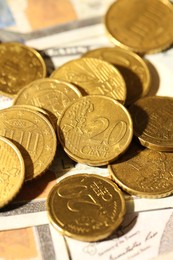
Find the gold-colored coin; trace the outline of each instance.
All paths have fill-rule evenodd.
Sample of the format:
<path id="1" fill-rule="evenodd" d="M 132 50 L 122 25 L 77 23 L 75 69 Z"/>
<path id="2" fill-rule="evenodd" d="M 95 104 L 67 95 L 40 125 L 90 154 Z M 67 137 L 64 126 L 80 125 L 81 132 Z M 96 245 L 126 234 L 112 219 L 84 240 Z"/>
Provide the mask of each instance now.
<path id="1" fill-rule="evenodd" d="M 57 143 L 56 139 L 56 135 L 54 130 L 50 122 L 40 113 L 36 111 L 26 108 L 19 106 L 13 106 L 6 109 L 0 111 L 0 135 L 4 136 L 12 140 L 21 152 L 24 159 L 26 172 L 25 181 L 31 180 L 42 174 L 49 166 L 52 162 L 55 155 Z"/>
<path id="2" fill-rule="evenodd" d="M 148 92 L 150 88 L 150 75 L 149 70 L 144 60 L 138 55 L 132 52 L 117 47 L 113 48 L 107 47 L 103 47 L 105 48 L 100 48 L 92 50 L 89 51 L 84 54 L 83 57 L 91 57 L 101 59 L 106 61 L 110 63 L 116 67 L 119 70 L 123 77 L 125 81 L 127 90 L 127 95 L 125 103 L 125 105 L 129 105 L 131 104 L 141 97 L 144 97 Z"/>
<path id="3" fill-rule="evenodd" d="M 0 208 L 1 208 L 7 204 L 14 198 L 21 188 L 24 181 L 25 173 L 24 161 L 20 152 L 14 144 L 6 138 L 0 136 Z"/>
<path id="4" fill-rule="evenodd" d="M 14 104 L 16 108 L 17 107 L 18 107 L 30 109 L 40 113 L 47 118 L 53 127 L 56 133 L 56 127 L 55 123 L 52 119 L 51 115 L 44 109 L 34 106 L 30 105 L 18 105 Z"/>
<path id="5" fill-rule="evenodd" d="M 122 103 L 124 103 L 126 96 L 126 88 L 124 80 L 122 76 L 118 70 L 113 66 L 107 62 L 102 60 L 91 58 L 80 58 L 66 63 L 57 69 L 52 73 L 51 77 L 61 80 L 64 80 L 71 83 L 76 84 L 83 96 L 84 95 L 97 94 L 111 97 L 117 100 Z"/>
<path id="6" fill-rule="evenodd" d="M 67 154 L 76 161 L 90 165 L 97 166 L 105 165 L 117 158 L 126 151 L 131 141 L 133 134 L 132 120 L 126 108 L 117 101 L 111 98 L 98 95 L 88 95 L 88 96 L 80 98 L 69 106 L 64 112 L 60 118 L 58 126 L 58 133 L 59 139 Z"/>
<path id="7" fill-rule="evenodd" d="M 165 0 L 141 0 L 143 1 L 135 0 L 118 0 L 112 4 L 108 10 L 105 16 L 105 23 L 106 29 L 110 38 L 112 42 L 121 47 L 138 53 L 149 53 L 158 52 L 168 47 L 172 44 L 173 34 L 173 6 L 169 1 Z"/>
<path id="8" fill-rule="evenodd" d="M 64 178 L 55 185 L 50 192 L 47 201 L 47 208 L 50 220 L 55 228 L 64 235 L 83 241 L 95 241 L 109 237 L 122 222 L 125 212 L 125 202 L 121 192 L 115 183 L 108 179 L 94 174 L 78 174 L 76 175 L 72 175 Z"/>
<path id="9" fill-rule="evenodd" d="M 44 109 L 48 112 L 55 126 L 57 123 L 57 121 L 60 116 L 65 108 L 73 101 L 77 99 L 82 96 L 80 92 L 76 87 L 69 83 L 56 80 L 57 79 L 49 78 L 44 78 L 46 79 L 41 79 L 31 82 L 30 84 L 23 88 L 21 90 L 18 94 L 13 103 L 15 105 L 19 105 L 23 104 L 30 105 Z"/>
<path id="10" fill-rule="evenodd" d="M 151 96 L 153 97 L 146 97 L 139 100 L 129 107 L 129 111 L 133 119 L 134 133 L 138 138 L 142 145 L 154 150 L 163 151 L 173 151 L 173 112 L 172 114 L 173 108 L 173 98 L 167 97 Z"/>
<path id="11" fill-rule="evenodd" d="M 128 150 L 115 164 L 111 164 L 108 168 L 114 181 L 124 190 L 132 195 L 136 195 L 141 197 L 152 198 L 159 198 L 168 196 L 173 193 L 173 153 L 160 152 L 149 149 L 143 147 L 139 144 L 132 142 Z"/>
<path id="12" fill-rule="evenodd" d="M 35 50 L 23 44 L 15 42 L 4 43 L 0 44 L 0 54 L 1 58 L 0 61 L 0 92 L 4 93 L 5 95 L 10 96 L 16 95 L 21 88 L 28 84 L 32 81 L 46 76 L 46 66 L 44 61 L 41 55 Z"/>

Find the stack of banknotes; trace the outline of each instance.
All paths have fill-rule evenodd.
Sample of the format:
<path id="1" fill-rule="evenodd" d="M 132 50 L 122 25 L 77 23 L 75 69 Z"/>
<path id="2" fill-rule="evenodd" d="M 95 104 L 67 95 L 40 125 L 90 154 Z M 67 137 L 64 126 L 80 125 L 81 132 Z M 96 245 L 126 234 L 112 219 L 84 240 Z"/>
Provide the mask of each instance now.
<path id="1" fill-rule="evenodd" d="M 153 0 L 139 0 L 95 1 L 62 1 L 55 3 L 42 0 L 37 3 L 33 1 L 3 1 L 2 2 L 0 24 L 1 29 L 0 40 L 1 65 L 0 78 L 0 184 L 1 188 L 0 205 L 0 259 L 162 259 L 173 259 L 173 212 L 172 208 L 173 178 L 172 162 L 173 154 L 173 126 L 172 121 L 173 93 L 170 87 L 173 83 L 172 68 L 172 35 L 173 9 L 171 1 Z"/>

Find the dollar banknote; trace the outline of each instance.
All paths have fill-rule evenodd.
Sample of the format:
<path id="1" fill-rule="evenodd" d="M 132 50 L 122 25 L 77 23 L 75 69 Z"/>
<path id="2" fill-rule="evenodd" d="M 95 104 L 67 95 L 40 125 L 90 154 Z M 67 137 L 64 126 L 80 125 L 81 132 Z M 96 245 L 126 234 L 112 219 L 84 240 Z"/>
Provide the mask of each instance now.
<path id="1" fill-rule="evenodd" d="M 9 259 L 79 259 L 88 260 L 107 259 L 111 260 L 118 259 L 164 259 L 166 254 L 167 259 L 172 259 L 173 243 L 173 196 L 160 199 L 144 199 L 133 196 L 125 195 L 127 209 L 127 213 L 125 219 L 119 229 L 109 239 L 93 243 L 80 242 L 60 235 L 49 222 L 48 216 L 46 210 L 46 199 L 51 189 L 56 183 L 58 179 L 66 175 L 86 172 L 100 174 L 105 177 L 109 177 L 109 173 L 106 167 L 93 167 L 78 163 L 76 163 L 67 156 L 61 147 L 57 153 L 56 159 L 46 173 L 37 180 L 25 184 L 13 202 L 7 207 L 0 210 L 0 259 L 4 260 Z M 79 0 L 52 1 L 41 0 L 37 1 L 29 0 L 0 0 L 0 41 L 4 42 L 9 41 L 19 41 L 24 43 L 39 50 L 47 63 L 48 69 L 50 73 L 56 68 L 68 61 L 79 57 L 87 51 L 98 47 L 109 46 L 113 46 L 106 37 L 102 18 L 108 7 L 113 1 L 101 0 L 103 1 Z M 146 55 L 145 58 L 150 70 L 152 77 L 152 87 L 149 95 L 173 96 L 172 88 L 173 80 L 172 70 L 173 66 L 173 49 L 171 49 L 155 54 Z M 8 107 L 12 105 L 13 99 L 5 96 L 0 96 L 0 109 Z M 44 18 L 47 14 L 45 21 Z"/>

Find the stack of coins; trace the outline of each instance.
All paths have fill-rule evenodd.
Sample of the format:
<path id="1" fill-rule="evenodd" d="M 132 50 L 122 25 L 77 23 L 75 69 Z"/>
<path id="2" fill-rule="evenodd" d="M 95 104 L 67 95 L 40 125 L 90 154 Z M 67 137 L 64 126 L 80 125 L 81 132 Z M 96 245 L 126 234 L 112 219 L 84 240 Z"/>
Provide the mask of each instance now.
<path id="1" fill-rule="evenodd" d="M 7 188 L 3 188 L 3 199 L 0 205 L 2 207 L 12 200 L 24 181 L 33 180 L 45 172 L 53 161 L 58 143 L 62 145 L 63 149 L 72 160 L 93 166 L 107 166 L 110 173 L 111 179 L 104 178 L 99 175 L 91 174 L 83 173 L 62 178 L 52 189 L 47 200 L 47 208 L 50 220 L 57 230 L 63 234 L 84 241 L 94 241 L 106 238 L 122 223 L 125 212 L 125 202 L 121 189 L 133 195 L 149 198 L 158 198 L 167 196 L 173 193 L 173 172 L 171 168 L 171 163 L 173 159 L 173 120 L 172 115 L 173 99 L 166 97 L 146 97 L 151 87 L 151 78 L 149 69 L 145 60 L 139 54 L 149 53 L 163 50 L 172 43 L 173 31 L 172 27 L 173 17 L 173 6 L 166 1 L 160 0 L 141 0 L 117 0 L 108 10 L 105 16 L 105 26 L 109 36 L 118 46 L 100 48 L 87 52 L 80 58 L 70 61 L 53 71 L 48 79 L 46 72 L 46 67 L 41 57 L 36 51 L 21 44 L 16 43 L 0 44 L 0 51 L 3 58 L 1 64 L 3 69 L 0 75 L 1 87 L 1 92 L 14 97 L 13 106 L 0 111 L 0 145 L 7 148 L 1 149 L 3 162 L 0 177 L 4 186 L 8 183 Z M 6 160 L 11 160 L 10 168 L 5 168 Z M 21 65 L 17 63 L 18 58 L 23 59 Z M 169 34 L 165 30 L 166 25 L 168 26 Z M 123 20 L 118 17 L 124 13 Z M 29 65 L 26 69 L 25 60 Z M 19 184 L 15 181 L 20 178 Z M 5 156 L 6 150 L 9 155 Z M 12 171 L 12 177 L 9 176 Z"/>
<path id="2" fill-rule="evenodd" d="M 110 174 L 117 184 L 124 190 L 130 194 L 148 198 L 161 198 L 173 194 L 173 172 L 172 168 L 173 154 L 173 117 L 172 113 L 173 103 L 173 98 L 167 97 L 151 96 L 140 99 L 130 106 L 129 111 L 133 120 L 134 134 L 139 142 L 133 141 L 127 153 L 119 160 L 115 163 L 109 165 Z"/>

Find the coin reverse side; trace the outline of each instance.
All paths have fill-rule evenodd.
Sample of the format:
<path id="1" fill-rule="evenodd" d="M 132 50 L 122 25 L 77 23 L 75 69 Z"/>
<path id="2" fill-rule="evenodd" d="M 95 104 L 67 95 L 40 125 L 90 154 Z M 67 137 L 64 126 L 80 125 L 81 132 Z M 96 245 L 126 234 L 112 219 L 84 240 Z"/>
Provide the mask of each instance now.
<path id="1" fill-rule="evenodd" d="M 121 224 L 125 211 L 125 202 L 120 190 L 111 180 L 94 174 L 78 174 L 70 176 L 64 178 L 55 185 L 50 192 L 47 201 L 47 209 L 51 223 L 62 234 L 83 241 L 96 241 L 107 237 L 114 232 L 117 227 Z"/>
<path id="2" fill-rule="evenodd" d="M 98 95 L 88 95 L 88 96 L 80 98 L 68 106 L 68 107 L 60 117 L 57 128 L 59 139 L 67 154 L 74 160 L 78 162 L 94 166 L 98 166 L 105 165 L 117 158 L 126 151 L 131 141 L 133 134 L 132 120 L 126 108 L 117 101 L 111 98 Z"/>
<path id="3" fill-rule="evenodd" d="M 25 175 L 25 170 L 24 161 L 20 152 L 16 146 L 10 141 L 6 138 L 0 136 L 0 208 L 1 208 L 9 203 L 16 195 L 20 190 L 24 181 Z"/>

